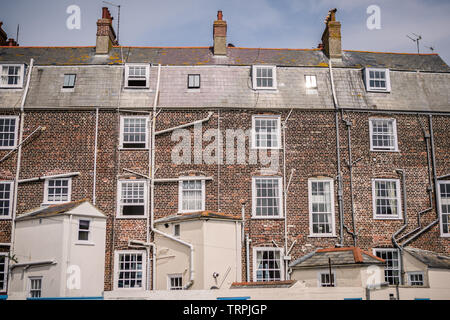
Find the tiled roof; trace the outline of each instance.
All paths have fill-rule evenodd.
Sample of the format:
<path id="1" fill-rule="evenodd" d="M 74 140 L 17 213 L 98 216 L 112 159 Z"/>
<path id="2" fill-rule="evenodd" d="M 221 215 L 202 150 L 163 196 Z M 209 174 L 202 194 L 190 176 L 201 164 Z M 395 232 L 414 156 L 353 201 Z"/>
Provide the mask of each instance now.
<path id="1" fill-rule="evenodd" d="M 431 268 L 450 269 L 450 257 L 441 255 L 437 253 L 431 251 L 423 250 L 415 248 L 408 247 L 404 249 L 404 250 L 409 253 L 414 257 L 426 265 Z"/>
<path id="2" fill-rule="evenodd" d="M 186 213 L 172 215 L 155 220 L 155 224 L 174 222 L 188 220 L 201 219 L 205 219 L 228 220 L 241 220 L 241 217 L 239 216 L 216 212 L 208 211 L 198 211 L 200 212 Z"/>
<path id="3" fill-rule="evenodd" d="M 29 63 L 30 59 L 34 57 L 36 65 L 88 65 L 103 64 L 117 65 L 125 62 L 129 62 L 184 66 L 189 65 L 245 65 L 262 64 L 291 67 L 299 66 L 314 67 L 328 67 L 327 59 L 323 52 L 318 49 L 276 49 L 227 47 L 227 57 L 215 57 L 210 47 L 113 47 L 109 55 L 95 55 L 95 47 L 0 47 L 0 63 L 5 62 Z M 338 66 L 354 68 L 373 67 L 389 68 L 395 70 L 417 70 L 433 72 L 450 72 L 450 67 L 436 54 L 412 54 L 354 51 L 343 51 L 343 57 L 342 64 L 335 64 Z"/>
<path id="4" fill-rule="evenodd" d="M 290 267 L 298 268 L 307 267 L 324 267 L 329 265 L 329 259 L 331 259 L 331 264 L 334 265 L 368 264 L 384 264 L 385 261 L 368 252 L 356 247 L 346 247 L 344 248 L 333 248 L 319 249 L 294 261 L 290 265 Z"/>
<path id="5" fill-rule="evenodd" d="M 73 209 L 79 206 L 83 203 L 89 201 L 86 199 L 79 200 L 60 204 L 49 205 L 51 206 L 40 207 L 33 209 L 17 217 L 16 220 L 24 220 L 30 218 L 36 218 L 54 216 L 64 213 Z"/>

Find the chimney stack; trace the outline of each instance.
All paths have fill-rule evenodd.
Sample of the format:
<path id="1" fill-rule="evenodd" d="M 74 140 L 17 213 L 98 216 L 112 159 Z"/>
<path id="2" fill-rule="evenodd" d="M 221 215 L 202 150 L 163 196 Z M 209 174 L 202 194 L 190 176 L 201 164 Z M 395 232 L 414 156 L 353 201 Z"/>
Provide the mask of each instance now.
<path id="1" fill-rule="evenodd" d="M 222 20 L 223 16 L 222 12 L 220 9 L 217 14 L 217 19 L 218 20 L 214 21 L 213 28 L 213 37 L 214 41 L 213 54 L 215 55 L 219 55 L 226 56 L 227 52 L 226 38 L 227 30 L 227 25 L 226 21 Z"/>
<path id="2" fill-rule="evenodd" d="M 323 33 L 322 38 L 322 46 L 319 46 L 319 48 L 322 47 L 325 54 L 331 59 L 336 60 L 342 60 L 341 35 L 341 25 L 339 21 L 336 21 L 336 14 L 337 10 L 336 8 L 329 11 L 327 16 L 325 20 L 326 27 Z"/>
<path id="3" fill-rule="evenodd" d="M 108 54 L 112 46 L 118 44 L 116 40 L 116 35 L 114 30 L 112 26 L 112 22 L 113 18 L 110 13 L 107 7 L 102 7 L 102 18 L 97 21 L 96 47 L 96 54 Z"/>

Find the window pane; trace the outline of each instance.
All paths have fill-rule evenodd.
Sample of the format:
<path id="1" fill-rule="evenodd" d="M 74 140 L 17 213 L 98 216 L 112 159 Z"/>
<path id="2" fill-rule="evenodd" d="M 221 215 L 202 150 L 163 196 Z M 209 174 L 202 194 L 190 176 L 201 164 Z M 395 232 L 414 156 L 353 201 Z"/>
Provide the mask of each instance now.
<path id="1" fill-rule="evenodd" d="M 255 193 L 256 209 L 255 216 L 280 216 L 280 207 L 281 195 L 279 194 L 280 180 L 279 178 L 255 178 L 255 187 L 256 195 Z"/>
<path id="2" fill-rule="evenodd" d="M 281 280 L 281 255 L 279 250 L 268 249 L 266 250 L 256 250 L 256 281 L 277 281 Z"/>
<path id="3" fill-rule="evenodd" d="M 142 255 L 141 253 L 129 253 L 127 254 L 119 254 L 119 261 L 118 265 L 119 269 L 118 280 L 118 288 L 142 288 L 142 276 L 143 272 Z"/>

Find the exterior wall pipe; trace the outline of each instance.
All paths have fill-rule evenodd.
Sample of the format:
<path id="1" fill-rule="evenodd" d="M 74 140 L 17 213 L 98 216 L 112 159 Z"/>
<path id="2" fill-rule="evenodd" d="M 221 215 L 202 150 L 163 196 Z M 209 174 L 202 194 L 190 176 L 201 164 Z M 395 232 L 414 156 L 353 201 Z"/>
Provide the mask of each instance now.
<path id="1" fill-rule="evenodd" d="M 249 238 L 248 234 L 246 234 L 245 243 L 246 241 L 246 281 L 249 282 L 251 281 L 250 272 L 250 264 L 249 266 L 250 260 L 250 256 L 249 249 L 250 251 L 249 244 L 251 241 Z"/>
<path id="2" fill-rule="evenodd" d="M 79 176 L 80 174 L 80 172 L 72 172 L 68 173 L 61 174 L 42 176 L 38 177 L 23 179 L 19 180 L 18 183 L 25 183 L 29 182 L 40 181 L 52 178 L 63 178 L 68 177 Z"/>
<path id="3" fill-rule="evenodd" d="M 214 112 L 209 112 L 207 117 L 206 118 L 195 121 L 181 125 L 174 127 L 166 129 L 159 131 L 157 131 L 153 134 L 158 135 L 180 129 L 198 124 L 200 124 L 204 122 L 209 121 Z"/>
<path id="4" fill-rule="evenodd" d="M 24 139 L 23 140 L 20 144 L 18 144 L 15 148 L 8 152 L 5 156 L 0 159 L 0 163 L 4 161 L 6 159 L 15 151 L 22 145 L 37 132 L 40 131 L 45 131 L 46 129 L 46 127 L 44 127 L 38 126 L 35 130 Z"/>
<path id="5" fill-rule="evenodd" d="M 354 243 L 354 247 L 357 247 L 357 237 L 355 223 L 354 201 L 353 188 L 353 172 L 352 174 L 353 166 L 352 151 L 351 128 L 352 124 L 351 121 L 345 120 L 343 119 L 347 127 L 348 143 L 348 164 L 350 185 L 351 207 L 352 227 L 352 231 L 353 229 L 352 235 Z"/>
<path id="6" fill-rule="evenodd" d="M 145 248 L 147 253 L 147 257 L 151 256 L 150 255 L 150 246 L 152 249 L 152 263 L 157 260 L 156 259 L 156 247 L 154 243 L 140 241 L 138 240 L 129 240 L 128 243 L 128 247 L 133 248 L 140 248 L 144 247 Z M 156 271 L 154 267 L 152 270 L 152 279 L 156 279 Z M 146 290 L 149 290 L 149 283 L 147 278 L 146 285 Z M 153 289 L 155 289 L 156 285 L 152 282 Z"/>
<path id="7" fill-rule="evenodd" d="M 93 178 L 93 189 L 92 200 L 94 206 L 96 203 L 96 182 L 97 162 L 97 157 L 98 137 L 98 128 L 99 112 L 99 108 L 96 108 L 96 114 L 95 129 L 95 133 L 94 152 L 94 159 Z"/>
<path id="8" fill-rule="evenodd" d="M 341 168 L 340 145 L 340 140 L 339 142 L 340 135 L 338 114 L 339 110 L 339 107 L 335 91 L 333 74 L 332 63 L 331 59 L 329 59 L 329 68 L 331 84 L 333 100 L 335 108 L 335 118 L 336 140 L 336 147 L 337 169 L 338 195 L 338 203 L 340 226 L 340 233 L 339 246 L 344 246 L 344 211 L 343 194 L 342 175 Z"/>
<path id="9" fill-rule="evenodd" d="M 19 144 L 17 158 L 15 179 L 14 180 L 14 187 L 13 206 L 11 224 L 11 232 L 10 239 L 11 243 L 10 250 L 10 254 L 13 255 L 14 254 L 15 234 L 15 221 L 17 208 L 18 194 L 18 185 L 20 174 L 21 163 L 22 153 L 22 148 L 24 125 L 24 107 L 29 88 L 32 71 L 34 63 L 34 59 L 31 57 L 29 69 L 27 77 L 27 81 L 21 102 L 20 111 L 20 118 L 19 141 L 18 139 Z M 10 286 L 11 281 L 7 281 L 7 292 L 9 292 Z"/>
<path id="10" fill-rule="evenodd" d="M 400 284 L 403 285 L 404 283 L 404 278 L 405 270 L 404 272 L 403 253 L 404 255 L 403 246 L 399 245 L 395 238 L 400 233 L 407 228 L 408 223 L 407 212 L 407 198 L 406 181 L 405 174 L 404 170 L 400 169 L 396 169 L 397 173 L 401 174 L 402 178 L 403 200 L 403 205 L 404 222 L 403 226 L 392 235 L 392 242 L 394 246 L 400 250 Z"/>

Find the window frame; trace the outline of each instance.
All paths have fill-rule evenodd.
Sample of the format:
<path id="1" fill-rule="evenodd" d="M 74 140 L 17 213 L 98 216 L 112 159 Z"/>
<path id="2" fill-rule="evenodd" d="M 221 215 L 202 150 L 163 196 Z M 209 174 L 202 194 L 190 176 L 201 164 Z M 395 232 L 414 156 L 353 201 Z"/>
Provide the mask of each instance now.
<path id="1" fill-rule="evenodd" d="M 145 288 L 147 284 L 147 280 L 146 276 L 147 272 L 147 259 L 146 250 L 115 250 L 114 253 L 114 281 L 113 286 L 114 290 L 145 290 Z M 132 288 L 119 288 L 118 284 L 120 271 L 119 266 L 120 261 L 119 259 L 121 254 L 141 254 L 142 256 L 142 269 L 141 267 L 142 276 L 141 280 L 143 285 L 139 288 L 134 287 Z"/>
<path id="2" fill-rule="evenodd" d="M 402 260 L 400 256 L 401 253 L 399 249 L 391 248 L 373 248 L 372 251 L 373 255 L 377 256 L 378 258 L 377 251 L 393 252 L 397 252 L 397 257 L 398 265 L 396 269 L 387 269 L 387 265 L 385 266 L 384 273 L 384 282 L 389 282 L 387 281 L 386 280 L 386 270 L 394 270 L 398 271 L 398 284 L 402 283 L 401 282 L 402 274 L 401 275 L 402 265 Z M 396 285 L 394 284 L 388 284 L 391 286 Z"/>
<path id="3" fill-rule="evenodd" d="M 373 179 L 372 180 L 372 195 L 373 215 L 373 219 L 376 220 L 398 220 L 403 218 L 402 205 L 402 192 L 400 184 L 400 179 L 382 178 L 375 178 Z M 375 185 L 376 181 L 394 182 L 396 183 L 397 203 L 397 215 L 378 215 L 377 212 L 376 193 L 376 189 Z"/>
<path id="4" fill-rule="evenodd" d="M 3 270 L 4 278 L 3 283 L 3 287 L 0 287 L 0 292 L 6 292 L 8 287 L 9 266 L 8 252 L 1 252 L 0 255 L 0 257 L 4 256 L 5 260 L 4 263 L 4 267 L 5 269 Z"/>
<path id="5" fill-rule="evenodd" d="M 0 215 L 0 220 L 4 220 L 11 219 L 12 217 L 12 213 L 14 197 L 14 183 L 13 181 L 3 180 L 4 181 L 0 181 L 0 184 L 9 184 L 10 186 L 9 205 L 8 215 Z M 3 199 L 6 200 L 8 199 Z M 2 200 L 1 198 L 0 200 Z"/>
<path id="6" fill-rule="evenodd" d="M 252 65 L 251 74 L 252 72 L 252 86 L 253 90 L 269 90 L 274 91 L 272 90 L 277 90 L 277 66 L 273 65 Z M 272 69 L 272 87 L 258 87 L 257 84 L 257 69 L 260 68 Z"/>
<path id="7" fill-rule="evenodd" d="M 92 243 L 92 219 L 88 218 L 80 217 L 78 220 L 78 225 L 77 238 L 77 242 L 85 244 L 86 243 Z M 80 229 L 80 225 L 81 221 L 88 221 L 89 223 L 89 227 L 87 230 L 83 229 Z M 81 240 L 79 236 L 80 231 L 81 232 L 87 232 L 88 234 L 88 239 L 86 240 Z"/>
<path id="8" fill-rule="evenodd" d="M 187 89 L 200 89 L 201 87 L 201 75 L 199 74 L 188 74 L 187 81 Z M 196 77 L 198 76 L 198 86 L 191 86 L 189 85 L 190 81 L 189 81 L 191 76 Z"/>
<path id="9" fill-rule="evenodd" d="M 310 95 L 319 93 L 318 92 L 317 77 L 316 75 L 306 74 L 305 73 L 304 78 L 305 84 L 306 94 Z M 311 85 L 311 80 L 307 80 L 310 79 L 311 79 L 314 78 L 314 80 L 315 86 L 309 86 L 310 83 Z"/>
<path id="10" fill-rule="evenodd" d="M 308 197 L 309 219 L 309 237 L 336 237 L 335 218 L 335 210 L 334 187 L 334 180 L 330 178 L 309 178 L 308 181 Z M 332 233 L 323 233 L 321 234 L 313 232 L 313 223 L 312 200 L 312 182 L 330 182 L 330 188 L 331 198 L 330 196 L 331 204 L 331 229 Z"/>
<path id="11" fill-rule="evenodd" d="M 251 148 L 253 149 L 278 150 L 282 148 L 281 138 L 281 115 L 254 115 L 252 116 L 252 120 L 251 137 L 252 135 L 251 144 Z M 277 139 L 277 144 L 279 144 L 275 147 L 272 147 L 274 146 L 268 147 L 256 146 L 256 121 L 260 118 L 272 120 L 276 120 L 277 122 L 277 129 L 276 133 Z"/>
<path id="12" fill-rule="evenodd" d="M 0 146 L 0 150 L 9 150 L 14 149 L 17 147 L 18 141 L 18 132 L 19 122 L 19 118 L 18 116 L 10 115 L 2 115 L 1 117 L 0 115 L 0 119 L 15 119 L 14 138 L 14 145 L 12 146 Z"/>
<path id="13" fill-rule="evenodd" d="M 28 298 L 37 299 L 42 298 L 43 284 L 43 276 L 30 276 L 29 275 L 28 280 L 27 296 Z M 32 288 L 32 281 L 35 280 L 40 280 L 40 286 L 39 290 L 33 289 Z M 31 291 L 33 290 L 34 291 L 39 291 L 39 297 L 32 297 Z"/>
<path id="14" fill-rule="evenodd" d="M 254 219 L 281 219 L 284 217 L 283 204 L 284 198 L 283 181 L 282 177 L 278 176 L 252 176 L 252 214 L 251 218 Z M 257 195 L 256 183 L 256 179 L 278 179 L 279 199 L 279 215 L 275 216 L 260 216 L 256 215 L 257 201 L 256 195 Z"/>
<path id="15" fill-rule="evenodd" d="M 330 274 L 329 270 L 324 269 L 317 271 L 317 275 L 318 287 L 326 287 L 324 288 L 333 287 L 337 287 L 337 281 L 336 274 L 336 270 L 332 269 L 331 272 L 333 279 L 333 286 L 329 285 L 327 286 L 323 286 L 322 283 L 322 275 L 324 274 L 328 275 Z"/>
<path id="16" fill-rule="evenodd" d="M 117 208 L 116 217 L 120 219 L 138 219 L 147 218 L 149 209 L 148 208 L 148 181 L 145 179 L 118 179 L 117 184 Z M 122 204 L 121 202 L 122 188 L 122 183 L 125 183 L 123 182 L 130 183 L 144 183 L 144 214 L 142 215 L 123 215 L 122 212 L 121 208 Z"/>
<path id="17" fill-rule="evenodd" d="M 124 150 L 148 150 L 149 148 L 149 118 L 150 117 L 146 116 L 130 115 L 132 116 L 121 116 L 120 119 L 120 130 L 119 145 L 119 149 Z M 124 125 L 125 119 L 145 119 L 145 129 L 146 127 L 145 134 L 145 146 L 144 148 L 132 147 L 124 147 Z"/>
<path id="18" fill-rule="evenodd" d="M 390 71 L 390 69 L 386 68 L 365 68 L 364 71 L 364 77 L 366 89 L 367 92 L 383 92 L 387 93 L 391 92 Z M 370 84 L 370 73 L 371 71 L 378 72 L 385 72 L 386 77 L 385 82 L 386 80 L 386 86 L 385 88 L 381 88 L 371 87 Z"/>
<path id="19" fill-rule="evenodd" d="M 445 214 L 446 215 L 448 215 L 449 226 L 448 229 L 449 232 L 448 233 L 444 233 L 443 219 L 442 220 L 443 215 L 442 210 L 442 202 L 441 189 L 441 185 L 445 184 L 449 184 L 450 186 L 450 180 L 440 180 L 442 181 L 438 181 L 439 188 L 437 197 L 438 196 L 439 209 L 438 207 L 439 216 L 440 232 L 440 236 L 446 238 L 450 238 L 450 212 Z"/>
<path id="20" fill-rule="evenodd" d="M 181 224 L 179 223 L 173 225 L 173 236 L 177 238 L 179 238 L 181 233 Z"/>
<path id="21" fill-rule="evenodd" d="M 280 280 L 269 280 L 272 281 L 284 281 L 284 263 L 283 259 L 284 255 L 284 251 L 283 248 L 273 247 L 253 247 L 252 250 L 253 255 L 252 260 L 253 272 L 252 277 L 253 275 L 253 282 L 269 282 L 267 281 L 258 281 L 257 278 L 257 270 L 258 272 L 257 265 L 257 252 L 260 251 L 278 251 L 280 254 Z"/>
<path id="22" fill-rule="evenodd" d="M 62 178 L 49 178 L 45 179 L 44 188 L 44 194 L 43 205 L 49 205 L 66 203 L 71 202 L 72 188 L 72 178 L 70 177 L 66 177 Z M 65 201 L 50 201 L 48 200 L 49 192 L 48 194 L 49 182 L 51 180 L 68 180 L 68 187 L 67 185 L 68 191 L 67 200 Z"/>
<path id="23" fill-rule="evenodd" d="M 7 64 L 0 64 L 0 88 L 5 89 L 22 89 L 23 87 L 24 78 L 25 74 L 25 64 L 11 64 L 5 63 Z M 20 70 L 18 74 L 19 78 L 18 84 L 14 85 L 2 84 L 1 78 L 3 70 L 3 67 L 16 67 L 19 66 L 20 68 Z"/>
<path id="24" fill-rule="evenodd" d="M 375 152 L 397 152 L 399 151 L 398 146 L 398 138 L 397 127 L 397 123 L 395 118 L 369 118 L 369 133 L 370 151 Z M 394 146 L 390 149 L 375 149 L 373 145 L 373 139 L 372 141 L 373 131 L 373 121 L 393 121 Z"/>
<path id="25" fill-rule="evenodd" d="M 424 287 L 425 285 L 425 273 L 422 271 L 409 271 L 411 272 L 407 272 L 407 277 L 408 285 L 414 287 Z M 418 275 L 422 276 L 422 284 L 414 285 L 411 283 L 413 282 L 411 278 L 412 275 Z"/>
<path id="26" fill-rule="evenodd" d="M 76 74 L 72 73 L 66 73 L 68 74 L 64 74 L 63 81 L 63 83 L 62 88 L 65 89 L 71 89 L 75 87 L 76 81 Z M 65 85 L 66 76 L 73 76 L 73 84 L 71 87 L 70 85 L 68 86 Z"/>
<path id="27" fill-rule="evenodd" d="M 184 176 L 179 178 L 178 203 L 178 213 L 190 213 L 194 212 L 205 211 L 206 203 L 206 188 L 205 181 L 204 177 L 188 177 Z M 201 194 L 202 205 L 201 209 L 189 210 L 183 210 L 183 182 L 185 182 L 186 181 L 201 181 L 201 188 L 202 196 Z"/>
<path id="28" fill-rule="evenodd" d="M 174 291 L 183 290 L 183 277 L 181 273 L 176 273 L 174 274 L 167 274 L 167 290 Z M 181 283 L 180 287 L 172 287 L 172 285 L 171 280 L 174 278 L 181 278 Z"/>
<path id="29" fill-rule="evenodd" d="M 125 66 L 125 77 L 124 88 L 127 89 L 149 89 L 150 87 L 150 66 L 149 64 L 137 63 L 126 63 Z M 129 86 L 128 83 L 130 77 L 129 74 L 129 68 L 132 67 L 145 67 L 146 69 L 146 78 L 145 76 L 146 81 L 146 85 L 144 86 Z"/>

